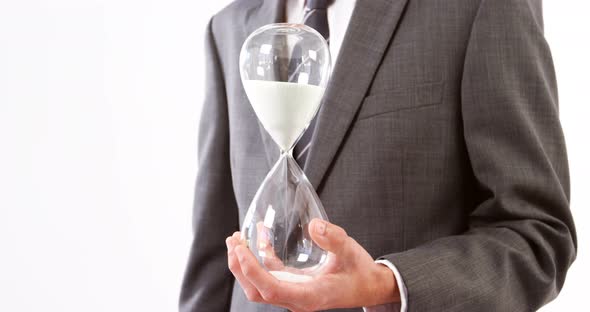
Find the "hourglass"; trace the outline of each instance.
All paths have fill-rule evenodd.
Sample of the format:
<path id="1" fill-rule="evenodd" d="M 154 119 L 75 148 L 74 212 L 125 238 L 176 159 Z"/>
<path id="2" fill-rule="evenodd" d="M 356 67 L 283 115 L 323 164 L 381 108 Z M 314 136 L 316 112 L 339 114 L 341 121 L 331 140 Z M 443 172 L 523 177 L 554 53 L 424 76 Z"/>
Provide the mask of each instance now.
<path id="1" fill-rule="evenodd" d="M 320 271 L 329 254 L 312 241 L 308 227 L 311 220 L 315 218 L 327 220 L 326 214 L 317 194 L 293 156 L 293 149 L 317 113 L 330 75 L 331 60 L 327 42 L 317 31 L 304 25 L 279 23 L 263 26 L 251 34 L 242 46 L 239 62 L 241 79 L 248 98 L 260 122 L 281 150 L 279 158 L 265 178 L 256 193 L 247 212 L 241 229 L 242 239 L 264 268 L 278 279 L 293 282 L 303 282 L 309 280 Z"/>

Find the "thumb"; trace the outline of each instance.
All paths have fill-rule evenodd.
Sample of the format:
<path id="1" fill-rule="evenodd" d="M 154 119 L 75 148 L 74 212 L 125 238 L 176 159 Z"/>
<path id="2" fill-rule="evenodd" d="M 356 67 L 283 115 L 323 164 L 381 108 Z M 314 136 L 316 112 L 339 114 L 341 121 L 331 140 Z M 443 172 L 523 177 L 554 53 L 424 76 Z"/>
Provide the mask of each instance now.
<path id="1" fill-rule="evenodd" d="M 325 250 L 337 254 L 342 254 L 346 251 L 349 238 L 345 230 L 338 226 L 329 222 L 315 218 L 309 223 L 309 230 L 311 237 L 315 243 Z"/>

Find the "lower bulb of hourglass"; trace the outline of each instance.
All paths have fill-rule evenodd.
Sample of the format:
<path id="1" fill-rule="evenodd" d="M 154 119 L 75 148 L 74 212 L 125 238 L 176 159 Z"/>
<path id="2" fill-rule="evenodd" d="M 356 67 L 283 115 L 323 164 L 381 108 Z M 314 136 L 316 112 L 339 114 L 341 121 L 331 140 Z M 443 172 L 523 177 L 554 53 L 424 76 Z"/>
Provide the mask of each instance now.
<path id="1" fill-rule="evenodd" d="M 329 255 L 311 239 L 308 226 L 311 220 L 316 218 L 328 221 L 325 211 L 313 187 L 309 182 L 298 165 L 289 153 L 284 153 L 270 171 L 259 188 L 247 212 L 242 228 L 242 238 L 263 267 L 278 279 L 291 282 L 303 282 L 308 281 L 321 270 Z"/>

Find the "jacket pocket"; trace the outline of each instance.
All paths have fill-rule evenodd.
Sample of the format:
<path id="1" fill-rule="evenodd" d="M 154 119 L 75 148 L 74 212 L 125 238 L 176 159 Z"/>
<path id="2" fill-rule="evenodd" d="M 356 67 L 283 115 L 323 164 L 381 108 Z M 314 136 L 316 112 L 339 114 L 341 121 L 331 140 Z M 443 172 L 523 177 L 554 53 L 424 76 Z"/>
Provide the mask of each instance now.
<path id="1" fill-rule="evenodd" d="M 420 84 L 403 89 L 383 91 L 369 95 L 364 99 L 358 114 L 358 120 L 365 119 L 387 113 L 402 110 L 412 109 L 440 104 L 442 100 L 444 81 Z"/>

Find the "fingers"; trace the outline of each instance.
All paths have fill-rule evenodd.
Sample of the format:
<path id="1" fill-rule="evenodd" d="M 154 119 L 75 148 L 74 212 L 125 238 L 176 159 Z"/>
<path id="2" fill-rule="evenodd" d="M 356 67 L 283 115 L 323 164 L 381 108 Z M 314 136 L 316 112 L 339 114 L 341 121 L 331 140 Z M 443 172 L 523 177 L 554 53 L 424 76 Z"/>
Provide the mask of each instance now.
<path id="1" fill-rule="evenodd" d="M 284 282 L 278 280 L 268 272 L 262 268 L 252 253 L 244 246 L 236 246 L 235 251 L 243 274 L 248 280 L 258 291 L 264 301 L 272 304 L 285 305 L 282 303 L 294 303 L 304 298 L 305 292 L 304 288 L 297 284 Z"/>
<path id="2" fill-rule="evenodd" d="M 246 296 L 250 301 L 258 302 L 262 302 L 262 297 L 256 288 L 248 280 L 243 274 L 238 259 L 235 254 L 235 247 L 242 245 L 240 239 L 239 232 L 235 232 L 234 234 L 226 239 L 226 243 L 228 250 L 228 266 L 230 270 L 243 289 Z"/>
<path id="3" fill-rule="evenodd" d="M 268 301 L 272 301 L 276 300 L 274 288 L 278 288 L 278 284 L 276 279 L 262 268 L 252 253 L 243 246 L 236 246 L 235 252 L 239 262 L 242 273 L 245 277 L 258 291 L 264 300 Z"/>
<path id="4" fill-rule="evenodd" d="M 323 249 L 338 255 L 344 254 L 348 252 L 350 239 L 345 230 L 338 226 L 323 220 L 315 218 L 310 222 L 309 227 L 310 234 L 313 240 L 317 244 Z"/>
<path id="5" fill-rule="evenodd" d="M 254 255 L 247 247 L 245 243 L 240 237 L 240 233 L 236 232 L 234 235 L 226 239 L 226 244 L 228 248 L 228 265 L 232 273 L 240 284 L 247 297 L 250 301 L 272 304 L 286 308 L 292 311 L 315 311 L 315 303 L 320 301 L 316 293 L 309 288 L 309 285 L 279 281 L 262 267 Z"/>

